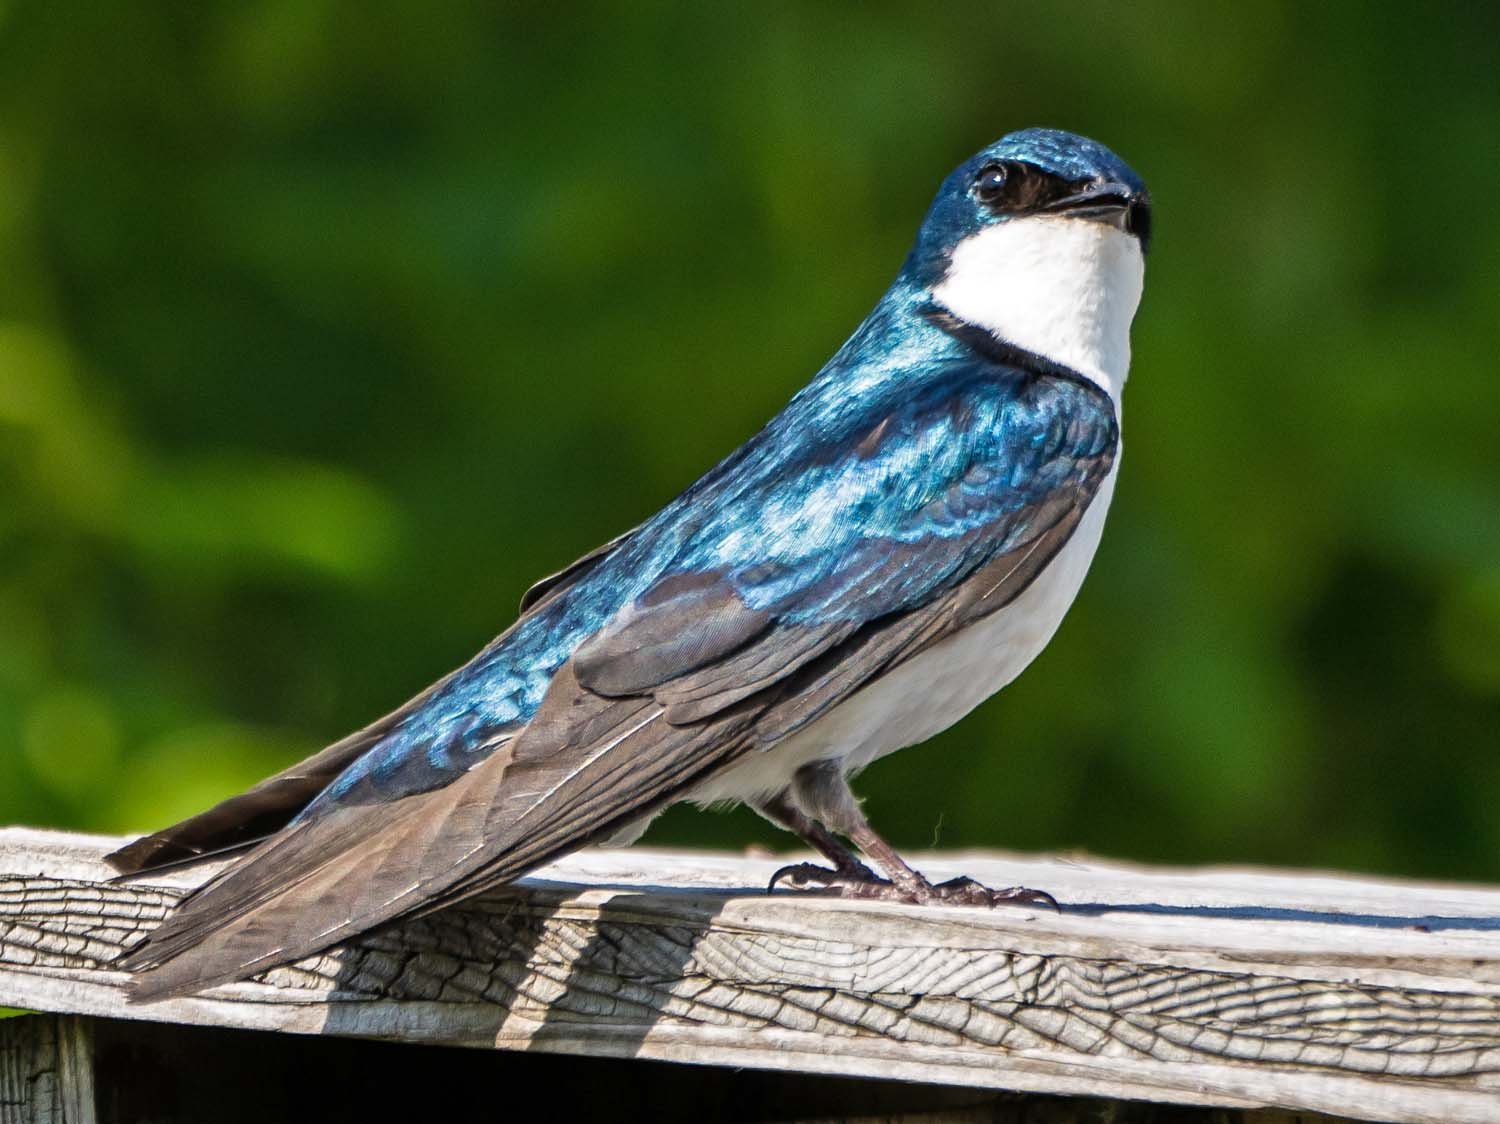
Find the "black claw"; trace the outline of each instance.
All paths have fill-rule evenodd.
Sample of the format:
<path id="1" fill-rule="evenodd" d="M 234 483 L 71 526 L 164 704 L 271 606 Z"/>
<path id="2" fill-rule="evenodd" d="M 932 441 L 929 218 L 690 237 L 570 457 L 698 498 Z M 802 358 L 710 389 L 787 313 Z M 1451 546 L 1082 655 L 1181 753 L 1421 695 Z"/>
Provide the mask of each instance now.
<path id="1" fill-rule="evenodd" d="M 1062 911 L 1060 905 L 1049 892 L 1021 887 L 1014 887 L 996 892 L 996 904 L 1010 904 L 1033 905 L 1048 908 L 1060 915 Z"/>
<path id="2" fill-rule="evenodd" d="M 788 879 L 794 888 L 801 888 L 820 883 L 826 885 L 836 880 L 838 876 L 835 871 L 821 867 L 813 863 L 804 862 L 786 865 L 773 873 L 767 886 L 767 893 L 771 894 L 784 879 Z"/>

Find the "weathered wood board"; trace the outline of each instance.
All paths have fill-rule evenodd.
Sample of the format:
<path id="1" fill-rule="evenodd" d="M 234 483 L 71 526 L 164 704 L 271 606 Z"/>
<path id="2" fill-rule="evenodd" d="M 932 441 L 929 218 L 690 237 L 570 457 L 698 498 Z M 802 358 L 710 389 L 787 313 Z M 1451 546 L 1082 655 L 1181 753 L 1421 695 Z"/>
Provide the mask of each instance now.
<path id="1" fill-rule="evenodd" d="M 30 1016 L 0 1022 L 0 1124 L 95 1124 L 92 1052 L 87 1026 L 83 1020 Z"/>
<path id="2" fill-rule="evenodd" d="M 156 1005 L 130 1006 L 109 960 L 163 917 L 199 874 L 145 884 L 111 884 L 100 858 L 115 840 L 14 830 L 0 831 L 0 1006 L 185 1024 L 668 1060 L 1017 1090 L 1236 1107 L 1277 1106 L 1365 1119 L 1458 1124 L 1500 1120 L 1500 890 L 1242 870 L 1153 870 L 1064 858 L 944 856 L 925 862 L 930 874 L 970 873 L 993 885 L 1025 884 L 1054 892 L 1064 909 L 931 909 L 762 892 L 777 861 L 636 850 L 582 852 L 513 888 L 250 982 Z"/>
<path id="3" fill-rule="evenodd" d="M 61 1082 L 18 1088 L 21 1100 L 0 1098 L 0 1124 L 366 1124 L 389 1120 L 514 1117 L 649 1124 L 695 1124 L 723 1120 L 754 1124 L 1339 1124 L 1338 1118 L 1304 1112 L 1169 1106 L 1112 1099 L 1042 1096 L 987 1089 L 778 1071 L 508 1050 L 487 1050 L 41 1014 L 0 1024 L 0 1075 L 8 1056 L 32 1057 L 35 1042 L 67 1035 L 82 1046 L 74 1054 L 91 1069 L 94 1094 L 60 1103 Z M 529 1111 L 514 1090 L 536 1090 L 545 1096 L 545 1112 Z"/>

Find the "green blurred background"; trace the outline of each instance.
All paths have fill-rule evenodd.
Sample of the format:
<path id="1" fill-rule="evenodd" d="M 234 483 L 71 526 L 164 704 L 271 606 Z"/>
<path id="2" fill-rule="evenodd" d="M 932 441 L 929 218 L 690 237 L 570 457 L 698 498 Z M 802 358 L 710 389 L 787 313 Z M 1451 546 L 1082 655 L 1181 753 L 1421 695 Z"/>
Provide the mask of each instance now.
<path id="1" fill-rule="evenodd" d="M 143 830 L 197 810 L 385 711 L 471 654 L 509 621 L 527 584 L 650 513 L 758 427 L 834 350 L 888 283 L 940 178 L 970 152 L 1012 128 L 1041 123 L 1093 134 L 1122 153 L 1152 185 L 1158 222 L 1127 405 L 1122 483 L 1094 573 L 1064 629 L 1029 674 L 936 743 L 882 761 L 861 782 L 874 820 L 905 846 L 1072 848 L 1152 860 L 1316 864 L 1429 876 L 1500 879 L 1500 250 L 1500 15 L 1486 6 L 1024 4 L 510 6 L 274 0 L 257 3 L 0 3 L 0 822 Z M 653 829 L 654 841 L 734 847 L 785 840 L 745 811 L 721 817 L 678 808 Z"/>

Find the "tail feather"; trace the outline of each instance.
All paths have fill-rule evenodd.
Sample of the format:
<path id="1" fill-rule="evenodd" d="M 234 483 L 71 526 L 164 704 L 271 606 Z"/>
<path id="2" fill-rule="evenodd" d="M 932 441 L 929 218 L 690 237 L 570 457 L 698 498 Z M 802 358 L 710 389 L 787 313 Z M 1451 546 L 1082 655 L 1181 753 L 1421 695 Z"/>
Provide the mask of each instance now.
<path id="1" fill-rule="evenodd" d="M 317 954 L 362 933 L 520 877 L 536 867 L 652 812 L 751 745 L 745 729 L 758 708 L 742 704 L 695 726 L 672 726 L 649 698 L 610 699 L 583 691 L 567 667 L 556 675 L 539 713 L 523 732 L 445 786 L 391 801 L 338 803 L 286 827 L 184 899 L 165 922 L 117 963 L 138 976 L 131 995 L 139 1003 L 197 991 Z"/>
<path id="2" fill-rule="evenodd" d="M 411 908 L 415 898 L 460 879 L 482 846 L 482 809 L 487 808 L 510 756 L 503 750 L 447 788 L 385 804 L 341 807 L 281 832 L 185 898 L 161 926 L 117 961 L 116 967 L 137 974 L 129 989 L 133 1002 L 153 1001 L 236 980 L 319 952 L 347 938 L 395 918 Z M 414 877 L 419 866 L 432 880 Z"/>

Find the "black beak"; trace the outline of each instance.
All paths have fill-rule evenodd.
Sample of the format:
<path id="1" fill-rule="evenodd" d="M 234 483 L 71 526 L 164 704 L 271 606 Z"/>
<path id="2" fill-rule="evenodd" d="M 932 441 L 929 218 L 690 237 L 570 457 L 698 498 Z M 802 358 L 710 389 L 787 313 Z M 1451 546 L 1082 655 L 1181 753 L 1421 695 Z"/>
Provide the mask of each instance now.
<path id="1" fill-rule="evenodd" d="M 1148 249 L 1151 230 L 1150 196 L 1144 192 L 1137 193 L 1126 184 L 1115 182 L 1101 182 L 1089 185 L 1074 193 L 1049 202 L 1044 209 L 1050 212 L 1104 222 L 1123 232 L 1135 235 L 1140 241 L 1143 253 Z"/>

